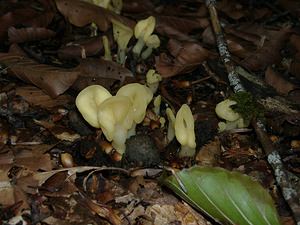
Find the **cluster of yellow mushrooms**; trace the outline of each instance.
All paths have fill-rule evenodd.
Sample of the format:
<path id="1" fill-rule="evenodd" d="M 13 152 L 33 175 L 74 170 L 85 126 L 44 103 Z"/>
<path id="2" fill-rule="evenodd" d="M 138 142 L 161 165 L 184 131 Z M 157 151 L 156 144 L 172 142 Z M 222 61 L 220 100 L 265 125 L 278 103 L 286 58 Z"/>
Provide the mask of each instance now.
<path id="1" fill-rule="evenodd" d="M 118 91 L 115 96 L 112 96 L 109 91 L 100 85 L 96 85 L 88 86 L 79 93 L 76 99 L 76 105 L 83 118 L 93 127 L 101 129 L 107 140 L 111 142 L 115 150 L 121 155 L 126 151 L 126 140 L 135 134 L 136 125 L 141 123 L 144 119 L 148 105 L 153 99 L 153 94 L 156 90 L 161 77 L 153 70 L 147 72 L 147 86 L 137 83 L 132 83 L 121 87 Z M 166 115 L 168 120 L 167 139 L 170 142 L 175 137 L 181 145 L 181 149 L 179 153 L 179 157 L 194 157 L 196 145 L 195 139 L 194 120 L 191 110 L 188 105 L 183 104 L 175 116 L 173 112 L 170 108 L 166 108 Z M 226 121 L 219 123 L 219 131 L 245 127 L 244 121 L 240 114 L 235 112 L 231 107 L 237 102 L 227 99 L 217 104 L 215 110 L 217 115 Z M 159 115 L 159 108 L 161 99 L 158 95 L 153 102 L 155 112 Z"/>
<path id="2" fill-rule="evenodd" d="M 96 128 L 101 128 L 107 140 L 111 142 L 116 151 L 122 155 L 125 151 L 126 147 L 125 143 L 127 138 L 135 134 L 136 125 L 143 122 L 148 104 L 152 101 L 153 95 L 156 92 L 162 77 L 151 68 L 146 75 L 147 86 L 137 83 L 128 84 L 120 88 L 116 95 L 112 96 L 109 91 L 100 85 L 92 85 L 82 90 L 78 95 L 76 99 L 76 105 L 85 120 L 92 126 Z M 160 41 L 157 35 L 153 34 L 156 22 L 155 17 L 151 16 L 143 20 L 138 21 L 133 30 L 129 27 L 117 20 L 111 19 L 113 27 L 113 36 L 118 45 L 117 62 L 123 65 L 126 59 L 127 46 L 133 35 L 137 40 L 132 50 L 135 58 L 147 59 L 151 54 L 154 49 L 160 47 Z M 196 142 L 195 142 L 194 119 L 191 111 L 188 105 L 184 104 L 179 110 L 175 116 L 173 112 L 170 108 L 165 109 L 168 122 L 167 138 L 169 142 L 175 137 L 181 145 L 180 157 L 191 157 L 195 155 Z M 218 123 L 220 132 L 232 129 L 245 127 L 244 121 L 240 114 L 236 112 L 230 107 L 237 102 L 227 99 L 217 104 L 215 110 L 217 115 L 226 122 Z M 102 7 L 113 11 L 119 14 L 123 5 L 122 0 L 85 0 Z M 108 38 L 104 35 L 102 38 L 105 52 L 104 59 L 108 60 L 112 59 Z M 161 97 L 157 96 L 153 102 L 155 114 L 159 114 Z"/>
<path id="3" fill-rule="evenodd" d="M 83 118 L 92 126 L 96 128 L 100 128 L 108 141 L 112 142 L 112 145 L 118 153 L 122 155 L 125 151 L 126 147 L 126 139 L 135 134 L 136 125 L 143 122 L 148 104 L 152 101 L 153 95 L 153 90 L 148 86 L 137 83 L 132 83 L 123 86 L 119 89 L 115 96 L 112 96 L 109 91 L 100 85 L 96 85 L 88 86 L 79 93 L 76 99 L 76 105 Z M 168 140 L 171 141 L 175 136 L 182 147 L 179 154 L 181 157 L 194 155 L 196 146 L 194 127 L 194 119 L 191 111 L 188 105 L 184 104 L 177 113 L 176 118 L 175 116 L 170 108 L 167 109 L 167 113 L 169 121 L 168 132 Z M 155 84 L 154 89 L 157 88 Z"/>
<path id="4" fill-rule="evenodd" d="M 247 126 L 244 121 L 244 120 L 240 114 L 234 111 L 231 107 L 237 104 L 237 102 L 229 99 L 225 99 L 216 105 L 215 111 L 219 118 L 223 119 L 226 122 L 219 122 L 218 125 L 219 132 L 230 130 L 238 128 L 243 128 Z"/>

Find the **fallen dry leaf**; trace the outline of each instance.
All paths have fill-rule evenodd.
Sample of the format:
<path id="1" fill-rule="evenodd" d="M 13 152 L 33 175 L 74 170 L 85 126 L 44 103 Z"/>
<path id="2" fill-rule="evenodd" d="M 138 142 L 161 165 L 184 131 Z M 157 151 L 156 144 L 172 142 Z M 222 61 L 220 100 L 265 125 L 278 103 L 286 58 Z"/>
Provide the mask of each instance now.
<path id="1" fill-rule="evenodd" d="M 15 27 L 10 27 L 8 30 L 8 34 L 9 42 L 12 43 L 21 43 L 31 41 L 41 40 L 50 38 L 55 36 L 57 34 L 53 31 L 45 28 L 39 27 L 33 27 L 16 29 Z"/>
<path id="2" fill-rule="evenodd" d="M 154 10 L 155 7 L 152 1 L 150 0 L 132 0 L 130 1 L 123 1 L 123 3 L 122 12 L 131 13 L 142 13 L 147 11 L 148 12 L 152 10 Z"/>
<path id="3" fill-rule="evenodd" d="M 95 55 L 103 51 L 103 47 L 102 36 L 95 36 L 97 37 L 92 37 L 87 39 L 75 41 L 67 44 L 58 50 L 58 54 L 59 58 L 63 59 L 82 58 L 83 50 L 86 57 Z M 107 35 L 110 43 L 112 47 L 112 37 L 109 36 L 111 35 Z"/>
<path id="4" fill-rule="evenodd" d="M 203 146 L 199 151 L 197 155 L 195 160 L 197 161 L 199 165 L 206 166 L 217 166 L 218 164 L 218 159 L 220 158 L 221 154 L 221 146 L 220 142 L 218 138 L 216 138 L 216 139 Z"/>
<path id="5" fill-rule="evenodd" d="M 300 49 L 300 35 L 292 34 L 289 39 L 290 42 L 293 46 L 299 53 Z"/>
<path id="6" fill-rule="evenodd" d="M 49 95 L 53 98 L 55 98 L 66 91 L 76 80 L 79 74 L 79 72 L 67 69 L 60 68 L 38 63 L 28 58 L 22 56 L 5 53 L 0 53 L 0 62 L 7 66 L 8 73 L 17 77 L 26 82 L 31 83 L 42 89 L 45 93 Z"/>
<path id="7" fill-rule="evenodd" d="M 135 22 L 127 18 L 114 13 L 114 12 L 105 9 L 96 5 L 78 0 L 55 0 L 58 10 L 67 18 L 69 22 L 76 26 L 82 27 L 87 25 L 93 22 L 97 25 L 98 29 L 102 31 L 107 31 L 111 26 L 111 18 L 119 21 L 132 28 L 135 26 Z"/>
<path id="8" fill-rule="evenodd" d="M 55 107 L 64 106 L 72 102 L 74 102 L 74 100 L 71 96 L 67 95 L 61 95 L 54 99 L 47 95 L 41 90 L 36 87 L 32 86 L 22 86 L 16 88 L 16 95 L 20 96 L 32 105 L 39 106 L 46 109 L 50 110 Z"/>
<path id="9" fill-rule="evenodd" d="M 281 74 L 274 70 L 269 66 L 266 71 L 265 74 L 265 79 L 266 83 L 273 87 L 277 92 L 284 95 L 288 95 L 288 93 L 292 90 L 294 90 L 297 86 L 292 83 L 284 78 L 283 78 Z"/>
<path id="10" fill-rule="evenodd" d="M 196 66 L 200 64 L 207 59 L 212 56 L 211 52 L 204 48 L 198 43 L 194 42 L 184 42 L 182 43 L 174 39 L 170 39 L 167 46 L 170 53 L 175 59 L 169 58 L 166 54 L 162 53 L 159 57 L 156 57 L 156 68 L 160 74 L 164 77 L 170 77 L 181 73 L 185 73 L 190 72 L 196 68 Z"/>
<path id="11" fill-rule="evenodd" d="M 99 58 L 90 58 L 81 60 L 80 64 L 73 70 L 79 72 L 79 76 L 76 82 L 74 83 L 73 88 L 77 90 L 81 90 L 86 87 L 93 84 L 98 84 L 103 86 L 109 89 L 114 82 L 118 80 L 122 82 L 127 78 L 132 78 L 133 76 L 132 72 L 126 68 L 115 62 L 106 60 Z"/>
<path id="12" fill-rule="evenodd" d="M 287 10 L 298 16 L 300 16 L 300 2 L 297 0 L 279 0 L 278 3 L 278 4 L 286 10 Z"/>
<path id="13" fill-rule="evenodd" d="M 58 51 L 58 55 L 60 59 L 64 59 L 83 58 L 90 56 L 96 55 L 98 53 L 103 50 L 103 46 L 102 41 L 98 36 L 97 38 L 93 38 L 88 40 L 84 40 L 79 42 L 75 42 L 69 43 L 65 46 L 61 47 Z"/>
<path id="14" fill-rule="evenodd" d="M 6 164 L 2 165 L 4 164 L 0 165 L 0 203 L 5 206 L 8 206 L 13 204 L 16 202 L 14 196 L 14 190 L 12 185 L 10 182 L 10 178 L 8 177 L 9 173 L 9 171 L 11 168 L 11 166 Z M 2 157 L 2 155 L 1 154 L 0 157 L 0 161 Z"/>
<path id="15" fill-rule="evenodd" d="M 293 58 L 288 66 L 288 68 L 289 72 L 293 75 L 299 80 L 300 80 L 300 54 L 299 52 L 293 56 L 295 57 Z"/>
<path id="16" fill-rule="evenodd" d="M 58 139 L 64 141 L 74 142 L 80 138 L 80 135 L 76 133 L 72 130 L 66 127 L 49 122 L 45 121 L 34 120 L 36 124 L 40 125 L 47 129 Z"/>
<path id="17" fill-rule="evenodd" d="M 223 1 L 219 1 L 217 5 L 217 8 L 224 13 L 229 17 L 235 20 L 238 20 L 246 16 L 247 15 L 247 11 L 241 4 L 236 1 L 228 0 L 221 0 Z"/>
<path id="18" fill-rule="evenodd" d="M 160 15 L 155 17 L 157 21 L 156 23 L 156 27 L 160 27 L 160 29 L 163 29 L 164 26 L 169 26 L 173 27 L 179 31 L 183 33 L 187 34 L 191 32 L 196 29 L 201 29 L 206 28 L 209 24 L 209 20 L 206 18 L 191 18 L 193 19 L 179 17 L 177 16 L 170 16 Z"/>
<path id="19" fill-rule="evenodd" d="M 266 30 L 266 37 L 267 37 L 262 47 L 255 51 L 242 61 L 242 65 L 251 70 L 257 71 L 260 70 L 264 69 L 268 66 L 279 62 L 280 60 L 280 51 L 288 37 L 289 37 L 289 30 L 283 29 L 278 31 L 270 30 Z"/>

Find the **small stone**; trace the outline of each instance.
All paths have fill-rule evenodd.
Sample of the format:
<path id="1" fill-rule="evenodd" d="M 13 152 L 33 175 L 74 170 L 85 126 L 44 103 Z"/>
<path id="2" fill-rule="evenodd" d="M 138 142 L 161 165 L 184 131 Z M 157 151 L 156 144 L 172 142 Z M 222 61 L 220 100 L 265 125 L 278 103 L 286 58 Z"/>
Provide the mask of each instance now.
<path id="1" fill-rule="evenodd" d="M 151 137 L 147 135 L 141 134 L 137 134 L 139 135 L 133 136 L 127 140 L 126 145 L 126 150 L 123 157 L 123 164 L 126 168 L 127 166 L 134 167 L 146 167 L 155 166 L 159 164 L 160 162 L 160 158 L 159 151 Z"/>

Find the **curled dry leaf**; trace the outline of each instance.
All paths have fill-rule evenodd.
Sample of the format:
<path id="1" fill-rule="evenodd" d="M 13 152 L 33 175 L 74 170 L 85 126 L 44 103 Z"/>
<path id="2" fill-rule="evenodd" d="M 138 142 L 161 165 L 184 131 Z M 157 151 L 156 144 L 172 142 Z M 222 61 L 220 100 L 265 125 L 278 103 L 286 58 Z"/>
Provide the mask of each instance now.
<path id="1" fill-rule="evenodd" d="M 74 142 L 80 138 L 80 135 L 76 133 L 72 130 L 66 127 L 60 126 L 61 125 L 56 125 L 53 123 L 45 121 L 34 120 L 35 123 L 42 126 L 47 129 L 58 139 L 64 141 Z"/>
<path id="2" fill-rule="evenodd" d="M 266 83 L 273 87 L 278 93 L 286 95 L 292 90 L 293 90 L 298 87 L 292 83 L 284 78 L 282 77 L 283 76 L 276 71 L 275 71 L 269 66 L 266 71 L 265 74 L 265 79 Z"/>
<path id="3" fill-rule="evenodd" d="M 238 37 L 235 36 L 230 34 L 227 34 L 226 37 L 229 51 L 234 55 L 242 59 L 248 56 L 251 52 L 246 48 L 244 47 L 246 46 L 245 41 L 244 41 Z M 216 46 L 215 45 L 215 36 L 211 28 L 212 27 L 207 27 L 202 34 L 203 42 L 212 45 Z M 248 38 L 245 40 L 248 41 Z M 246 34 L 243 35 L 246 36 Z"/>
<path id="4" fill-rule="evenodd" d="M 41 40 L 50 38 L 55 36 L 57 34 L 53 31 L 45 28 L 39 27 L 33 27 L 16 29 L 15 27 L 10 27 L 8 30 L 8 35 L 10 43 L 21 43 L 31 41 Z"/>
<path id="5" fill-rule="evenodd" d="M 31 83 L 42 89 L 44 92 L 54 98 L 63 93 L 75 82 L 80 72 L 71 70 L 60 68 L 38 63 L 28 58 L 22 56 L 5 53 L 0 53 L 0 62 L 7 66 L 8 74 L 13 75 L 26 82 Z"/>
<path id="6" fill-rule="evenodd" d="M 184 18 L 176 16 L 156 16 L 157 22 L 156 26 L 162 27 L 161 28 L 162 30 L 164 26 L 169 26 L 173 27 L 179 31 L 183 33 L 189 33 L 194 30 L 197 29 L 201 29 L 206 28 L 209 24 L 209 20 L 206 18 L 194 18 L 192 19 Z"/>
<path id="7" fill-rule="evenodd" d="M 78 0 L 56 0 L 56 4 L 58 9 L 69 21 L 71 23 L 76 26 L 82 27 L 87 25 L 93 22 L 97 25 L 99 30 L 104 31 L 108 30 L 111 26 L 111 18 L 119 21 L 132 28 L 135 26 L 135 22 L 127 18 L 114 13 L 114 12 L 105 9 L 96 5 Z"/>
<path id="8" fill-rule="evenodd" d="M 103 50 L 103 47 L 102 36 L 96 36 L 98 37 L 94 37 L 82 40 L 76 41 L 69 43 L 65 46 L 61 47 L 58 51 L 58 56 L 62 59 L 82 58 L 82 51 L 84 51 L 86 56 L 91 56 L 95 55 L 99 53 Z M 112 46 L 112 41 L 109 37 L 110 43 Z"/>
<path id="9" fill-rule="evenodd" d="M 39 12 L 30 7 L 24 7 L 26 8 L 16 9 L 14 10 L 6 13 L 1 16 L 0 17 L 0 40 L 4 40 L 7 36 L 7 32 L 8 28 L 12 26 L 19 25 L 37 27 L 44 27 L 48 25 L 52 20 L 54 15 L 54 13 L 50 11 L 46 11 L 42 13 Z"/>
<path id="10" fill-rule="evenodd" d="M 124 67 L 119 64 L 112 61 L 108 61 L 103 59 L 97 59 L 89 58 L 81 61 L 78 67 L 75 68 L 75 71 L 79 72 L 79 76 L 76 82 L 74 83 L 73 88 L 77 90 L 81 90 L 86 87 L 93 84 L 99 84 L 105 87 L 109 88 L 114 81 L 118 80 L 122 82 L 129 77 L 134 77 L 131 71 Z"/>
<path id="11" fill-rule="evenodd" d="M 177 29 L 172 26 L 165 24 L 157 24 L 155 29 L 156 29 L 157 32 L 163 36 L 168 36 L 169 38 L 173 38 L 182 41 L 195 41 L 195 39 L 186 34 L 182 32 L 181 32 Z"/>
<path id="12" fill-rule="evenodd" d="M 292 74 L 300 80 L 300 53 L 298 52 L 294 57 L 290 64 L 289 64 L 288 68 L 290 73 Z"/>
<path id="13" fill-rule="evenodd" d="M 206 28 L 209 24 L 209 20 L 206 18 L 197 18 L 192 20 L 190 19 L 177 17 L 175 16 L 158 16 L 156 17 L 157 21 L 156 28 L 155 27 L 156 31 L 157 32 L 164 36 L 168 36 L 169 38 L 173 38 L 182 41 L 195 41 L 192 37 L 188 35 L 188 33 L 196 29 Z"/>
<path id="14" fill-rule="evenodd" d="M 221 0 L 223 1 L 219 1 L 217 5 L 217 8 L 224 13 L 229 17 L 235 20 L 238 20 L 246 16 L 247 15 L 247 11 L 241 7 L 243 6 L 241 5 L 236 1 L 228 0 Z"/>
<path id="15" fill-rule="evenodd" d="M 172 59 L 163 53 L 158 57 L 156 59 L 156 67 L 159 73 L 164 77 L 170 77 L 181 73 L 185 73 L 190 72 L 196 68 L 196 66 L 200 64 L 207 59 L 212 56 L 211 52 L 204 48 L 198 43 L 194 42 L 184 42 L 182 43 L 174 39 L 170 39 L 167 47 L 174 59 Z"/>
<path id="16" fill-rule="evenodd" d="M 227 34 L 231 34 L 239 38 L 252 43 L 256 46 L 259 47 L 262 45 L 262 39 L 264 38 L 254 33 L 247 32 L 247 30 L 243 29 L 235 28 L 227 26 L 225 27 L 225 31 Z"/>
<path id="17" fill-rule="evenodd" d="M 24 20 L 24 18 L 30 18 L 35 15 L 35 11 L 32 9 L 19 9 L 12 12 L 8 12 L 0 17 L 0 25 L 1 23 L 0 30 L 0 40 L 4 40 L 5 37 L 6 39 L 8 28 L 17 24 L 21 23 L 22 20 Z"/>
<path id="18" fill-rule="evenodd" d="M 296 0 L 279 0 L 278 3 L 282 8 L 298 16 L 300 15 L 300 2 Z"/>
<path id="19" fill-rule="evenodd" d="M 147 11 L 148 12 L 154 9 L 155 7 L 151 0 L 132 0 L 130 1 L 123 1 L 123 4 L 122 11 L 128 13 L 142 13 Z"/>
<path id="20" fill-rule="evenodd" d="M 218 159 L 220 158 L 221 154 L 221 144 L 219 139 L 217 137 L 216 139 L 203 146 L 198 153 L 195 160 L 197 161 L 199 165 L 204 166 L 217 166 L 218 164 Z"/>
<path id="21" fill-rule="evenodd" d="M 293 34 L 292 36 L 291 34 L 289 41 L 290 39 L 290 42 L 293 46 L 299 53 L 300 49 L 300 35 Z"/>
<path id="22" fill-rule="evenodd" d="M 17 87 L 16 90 L 16 95 L 22 96 L 22 98 L 32 105 L 40 106 L 41 107 L 50 110 L 55 107 L 64 106 L 65 106 L 69 103 L 73 102 L 73 98 L 71 96 L 65 95 L 61 95 L 56 98 L 57 99 L 52 99 L 50 96 L 46 95 L 43 91 L 36 87 L 32 86 L 23 86 L 21 87 Z"/>
<path id="23" fill-rule="evenodd" d="M 264 69 L 268 66 L 273 64 L 279 62 L 281 57 L 280 55 L 280 51 L 285 43 L 290 34 L 289 30 L 283 29 L 278 31 L 270 30 L 266 30 L 266 38 L 267 38 L 262 47 L 255 51 L 246 58 L 241 62 L 243 66 L 251 70 L 257 71 L 258 70 Z"/>
<path id="24" fill-rule="evenodd" d="M 9 49 L 8 53 L 16 55 L 24 56 L 26 57 L 27 55 L 25 51 L 17 44 L 16 43 L 12 43 L 9 48 Z"/>

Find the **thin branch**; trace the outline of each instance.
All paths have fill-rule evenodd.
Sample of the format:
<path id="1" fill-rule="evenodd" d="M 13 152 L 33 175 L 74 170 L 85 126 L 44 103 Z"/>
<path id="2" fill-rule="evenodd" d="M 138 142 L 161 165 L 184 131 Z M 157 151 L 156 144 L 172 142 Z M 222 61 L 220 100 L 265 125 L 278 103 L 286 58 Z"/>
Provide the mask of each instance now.
<path id="1" fill-rule="evenodd" d="M 281 190 L 284 198 L 290 207 L 292 211 L 297 224 L 300 224 L 300 206 L 299 204 L 300 188 L 297 188 L 300 184 L 299 178 L 285 169 L 283 165 L 281 157 L 278 152 L 274 147 L 266 132 L 265 126 L 260 120 L 255 118 L 252 122 L 252 125 L 254 128 L 258 138 L 267 156 L 267 160 L 269 164 L 272 168 L 274 172 L 275 179 Z M 232 61 L 224 35 L 218 17 L 215 0 L 206 0 L 206 5 L 209 11 L 212 26 L 215 33 L 217 45 L 219 52 L 221 58 L 225 66 L 226 70 L 228 74 L 228 78 L 230 85 L 235 93 L 241 91 L 245 91 L 241 81 L 236 71 L 235 65 Z"/>

